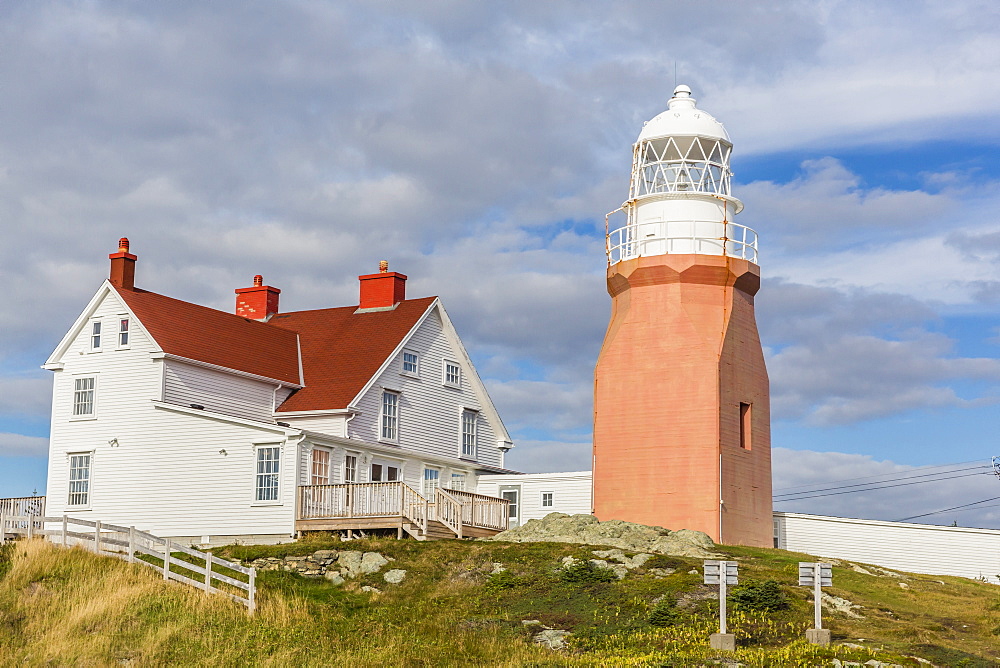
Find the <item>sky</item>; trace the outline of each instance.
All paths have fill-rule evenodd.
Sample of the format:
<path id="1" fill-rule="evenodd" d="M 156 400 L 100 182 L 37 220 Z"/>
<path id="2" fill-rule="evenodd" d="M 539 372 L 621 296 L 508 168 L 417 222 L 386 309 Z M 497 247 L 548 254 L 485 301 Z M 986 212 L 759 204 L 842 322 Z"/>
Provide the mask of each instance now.
<path id="1" fill-rule="evenodd" d="M 604 216 L 626 198 L 632 146 L 643 123 L 665 109 L 675 82 L 690 85 L 699 105 L 724 123 L 733 139 L 734 194 L 746 204 L 737 221 L 758 231 L 763 284 L 755 304 L 771 382 L 774 485 L 781 510 L 894 520 L 984 501 L 916 521 L 1000 529 L 1000 493 L 1000 479 L 990 473 L 1000 398 L 1000 176 L 1000 5 L 994 2 L 501 2 L 56 2 L 0 3 L 0 283 L 6 295 L 0 306 L 0 497 L 44 493 L 51 376 L 39 368 L 104 279 L 119 236 L 130 237 L 139 287 L 228 311 L 256 273 L 281 290 L 282 311 L 357 304 L 357 275 L 375 271 L 379 260 L 408 275 L 409 296 L 440 295 L 516 443 L 507 465 L 526 472 L 589 469 L 593 368 L 611 309 L 605 287 Z"/>

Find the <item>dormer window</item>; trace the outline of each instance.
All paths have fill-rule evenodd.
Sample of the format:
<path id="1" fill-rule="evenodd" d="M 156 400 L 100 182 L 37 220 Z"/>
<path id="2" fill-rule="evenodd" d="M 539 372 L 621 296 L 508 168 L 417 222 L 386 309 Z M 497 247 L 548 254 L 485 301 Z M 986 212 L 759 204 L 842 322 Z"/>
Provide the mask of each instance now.
<path id="1" fill-rule="evenodd" d="M 92 321 L 91 326 L 90 343 L 91 351 L 100 351 L 102 346 L 102 325 L 101 321 Z"/>
<path id="2" fill-rule="evenodd" d="M 119 318 L 118 339 L 118 348 L 129 348 L 129 318 Z"/>
<path id="3" fill-rule="evenodd" d="M 415 377 L 419 377 L 419 357 L 417 353 L 410 351 L 404 351 L 402 357 L 402 374 Z"/>
<path id="4" fill-rule="evenodd" d="M 456 363 L 451 361 L 445 360 L 443 364 L 443 384 L 452 387 L 461 387 L 461 371 L 460 366 Z"/>

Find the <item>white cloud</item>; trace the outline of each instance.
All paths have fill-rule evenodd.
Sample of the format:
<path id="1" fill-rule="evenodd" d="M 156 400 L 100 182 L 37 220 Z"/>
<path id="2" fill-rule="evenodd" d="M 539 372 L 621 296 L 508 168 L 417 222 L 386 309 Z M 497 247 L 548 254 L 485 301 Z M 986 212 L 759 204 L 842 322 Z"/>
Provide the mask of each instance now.
<path id="1" fill-rule="evenodd" d="M 43 457 L 47 455 L 48 449 L 48 438 L 28 436 L 11 433 L 0 433 L 0 455 L 5 457 L 10 456 Z"/>
<path id="2" fill-rule="evenodd" d="M 775 448 L 772 454 L 774 494 L 778 498 L 795 493 L 805 499 L 775 502 L 775 510 L 892 521 L 954 507 L 1000 496 L 996 479 L 987 460 L 929 468 L 909 466 L 886 460 L 878 460 L 868 455 Z M 962 526 L 994 527 L 1000 524 L 1000 500 L 943 513 L 937 513 L 910 520 L 917 523 L 948 524 L 955 522 Z"/>

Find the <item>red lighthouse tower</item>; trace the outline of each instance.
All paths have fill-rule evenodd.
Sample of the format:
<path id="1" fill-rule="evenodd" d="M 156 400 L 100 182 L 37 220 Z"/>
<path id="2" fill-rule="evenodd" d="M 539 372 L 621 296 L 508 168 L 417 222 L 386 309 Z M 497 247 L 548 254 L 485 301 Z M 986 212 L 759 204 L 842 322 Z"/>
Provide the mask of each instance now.
<path id="1" fill-rule="evenodd" d="M 730 139 L 722 124 L 697 106 L 688 86 L 677 86 L 667 110 L 645 124 L 634 147 L 630 197 L 622 208 L 628 218 L 622 227 L 608 231 L 607 287 L 612 299 L 612 315 L 595 371 L 594 462 L 594 513 L 601 520 L 618 519 L 670 528 L 703 530 L 719 543 L 772 546 L 772 517 L 768 378 L 754 315 L 754 296 L 760 287 L 756 232 L 733 221 L 744 205 L 730 193 Z"/>

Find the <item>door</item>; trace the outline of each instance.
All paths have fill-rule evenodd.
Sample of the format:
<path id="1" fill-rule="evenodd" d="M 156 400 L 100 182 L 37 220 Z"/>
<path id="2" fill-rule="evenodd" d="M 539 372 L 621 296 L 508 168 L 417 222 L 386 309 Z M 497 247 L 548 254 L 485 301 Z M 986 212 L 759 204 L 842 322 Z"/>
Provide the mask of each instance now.
<path id="1" fill-rule="evenodd" d="M 519 527 L 520 509 L 520 502 L 519 504 L 520 491 L 519 487 L 501 488 L 501 498 L 510 502 L 508 508 L 509 528 Z"/>
<path id="2" fill-rule="evenodd" d="M 399 497 L 400 491 L 397 485 L 381 485 L 371 490 L 369 513 L 376 515 L 386 515 L 399 514 Z M 401 470 L 398 464 L 382 460 L 373 459 L 370 465 L 370 473 L 369 480 L 374 483 L 383 482 L 398 482 L 401 478 Z"/>

